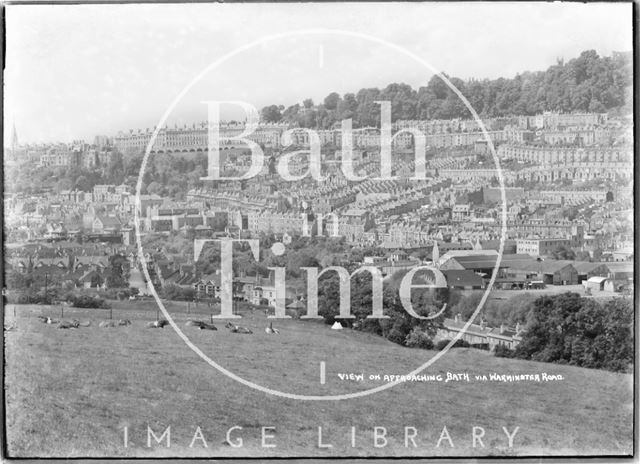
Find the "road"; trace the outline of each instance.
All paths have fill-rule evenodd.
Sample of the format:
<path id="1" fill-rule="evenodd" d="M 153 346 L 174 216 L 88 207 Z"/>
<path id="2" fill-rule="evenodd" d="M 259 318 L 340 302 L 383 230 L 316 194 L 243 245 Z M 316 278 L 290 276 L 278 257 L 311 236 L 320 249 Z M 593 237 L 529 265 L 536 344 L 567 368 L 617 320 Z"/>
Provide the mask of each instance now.
<path id="1" fill-rule="evenodd" d="M 132 287 L 138 288 L 140 296 L 141 295 L 149 294 L 148 289 L 143 276 L 140 270 L 136 267 L 131 267 L 130 272 L 129 285 Z"/>

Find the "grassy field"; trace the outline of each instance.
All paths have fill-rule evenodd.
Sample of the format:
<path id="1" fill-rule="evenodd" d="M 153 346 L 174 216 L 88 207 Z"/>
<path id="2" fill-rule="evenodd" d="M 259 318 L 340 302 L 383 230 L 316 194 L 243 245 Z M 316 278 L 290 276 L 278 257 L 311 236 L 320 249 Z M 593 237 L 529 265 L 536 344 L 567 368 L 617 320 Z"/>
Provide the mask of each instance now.
<path id="1" fill-rule="evenodd" d="M 356 399 L 337 401 L 299 401 L 275 397 L 246 387 L 215 371 L 190 350 L 172 329 L 144 329 L 145 322 L 156 318 L 152 305 L 140 304 L 114 311 L 114 317 L 129 317 L 132 326 L 102 330 L 97 325 L 109 312 L 65 308 L 65 319 L 91 320 L 93 325 L 73 330 L 59 330 L 36 319 L 39 313 L 59 317 L 59 308 L 34 306 L 5 307 L 6 323 L 16 328 L 5 332 L 7 440 L 10 455 L 23 457 L 182 456 L 484 456 L 594 454 L 629 454 L 632 450 L 632 376 L 571 367 L 496 358 L 488 353 L 471 349 L 453 349 L 426 371 L 430 374 L 469 373 L 471 381 L 404 383 L 386 391 Z M 201 331 L 184 325 L 187 314 L 176 314 L 176 321 L 193 342 L 214 360 L 244 378 L 273 389 L 305 395 L 336 394 L 359 391 L 382 384 L 368 378 L 369 374 L 405 374 L 432 357 L 436 352 L 406 349 L 376 336 L 347 330 L 333 331 L 322 323 L 294 320 L 274 322 L 282 333 L 270 336 L 263 330 L 268 324 L 263 312 L 246 313 L 238 323 L 255 329 L 253 335 L 231 334 L 218 323 L 219 331 Z M 506 374 L 560 374 L 564 380 L 511 383 L 476 381 L 473 375 Z M 158 436 L 170 425 L 171 445 L 146 446 L 148 425 Z M 386 447 L 374 447 L 374 427 L 386 427 Z M 484 428 L 483 446 L 473 447 L 473 426 Z M 242 437 L 243 447 L 234 448 L 225 442 L 228 428 L 243 427 L 232 432 L 232 442 Z M 338 374 L 364 373 L 364 381 L 341 380 Z M 276 448 L 262 448 L 262 427 L 271 427 L 266 444 L 276 443 Z M 330 443 L 332 448 L 318 448 L 318 426 L 322 426 L 322 443 Z M 208 448 L 199 440 L 189 447 L 199 426 Z M 326 362 L 326 384 L 320 384 L 320 362 Z M 405 427 L 415 427 L 416 438 L 405 441 Z M 511 433 L 519 426 L 510 449 L 503 427 Z M 436 446 L 445 426 L 451 439 Z M 128 447 L 124 446 L 124 426 L 128 432 Z M 355 426 L 355 447 L 350 438 Z"/>

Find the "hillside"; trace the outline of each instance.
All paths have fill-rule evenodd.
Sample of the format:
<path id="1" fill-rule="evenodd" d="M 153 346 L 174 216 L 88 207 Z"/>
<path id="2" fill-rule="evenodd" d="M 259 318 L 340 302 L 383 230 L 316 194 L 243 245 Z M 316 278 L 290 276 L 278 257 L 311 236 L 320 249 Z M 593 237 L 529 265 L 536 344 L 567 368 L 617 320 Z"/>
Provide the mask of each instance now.
<path id="1" fill-rule="evenodd" d="M 60 316 L 54 308 L 17 306 L 15 320 L 9 307 L 6 324 L 16 321 L 16 329 L 5 332 L 6 390 L 9 455 L 40 456 L 53 450 L 54 456 L 172 456 L 321 456 L 498 455 L 629 454 L 632 449 L 632 376 L 565 366 L 496 358 L 485 352 L 469 349 L 454 349 L 439 360 L 426 374 L 469 373 L 471 381 L 406 383 L 374 395 L 336 402 L 302 402 L 270 396 L 245 387 L 212 369 L 187 348 L 171 328 L 152 330 L 143 326 L 156 315 L 151 311 L 121 312 L 134 322 L 130 327 L 103 330 L 96 325 L 109 311 L 65 309 L 65 318 L 92 319 L 92 325 L 75 330 L 58 330 L 37 320 L 36 315 Z M 231 334 L 218 322 L 219 331 L 200 331 L 183 325 L 187 315 L 175 315 L 180 326 L 193 342 L 217 362 L 245 378 L 271 388 L 307 395 L 324 395 L 358 391 L 382 384 L 368 379 L 368 374 L 404 374 L 430 358 L 435 352 L 406 349 L 374 335 L 347 330 L 333 331 L 320 322 L 275 321 L 281 332 L 277 337 L 263 332 L 267 324 L 263 313 L 246 314 L 238 323 L 255 329 L 253 335 Z M 474 380 L 474 374 L 560 374 L 564 380 L 508 383 Z M 159 437 L 165 427 L 171 426 L 171 448 L 146 448 L 148 423 Z M 243 437 L 244 447 L 235 449 L 224 443 L 228 428 L 241 425 L 232 437 Z M 261 448 L 261 427 L 274 426 L 273 440 L 277 448 Z M 375 426 L 387 427 L 387 447 L 372 446 Z M 472 448 L 472 426 L 484 427 L 483 448 Z M 338 373 L 364 373 L 365 382 L 340 380 Z M 405 427 L 416 428 L 415 446 L 405 447 Z M 331 443 L 334 447 L 318 449 L 317 426 L 323 427 L 323 443 Z M 519 427 L 511 450 L 502 427 L 510 432 Z M 199 425 L 209 448 L 199 440 L 189 446 Z M 446 440 L 435 448 L 445 425 L 455 448 Z M 320 385 L 319 364 L 326 361 L 326 384 Z M 129 448 L 123 447 L 123 427 L 128 427 Z M 351 444 L 351 426 L 357 427 L 355 448 Z"/>
<path id="2" fill-rule="evenodd" d="M 518 115 L 535 115 L 545 111 L 572 112 L 608 112 L 626 114 L 631 114 L 633 75 L 631 53 L 614 53 L 609 57 L 601 57 L 593 50 L 588 50 L 566 62 L 561 59 L 544 71 L 524 71 L 513 78 L 479 79 L 462 80 L 456 77 L 448 76 L 450 80 L 467 99 L 479 115 L 484 118 Z M 352 117 L 354 127 L 380 126 L 380 108 L 376 101 L 390 101 L 392 105 L 392 121 L 404 119 L 471 119 L 471 114 L 459 98 L 438 76 L 433 76 L 426 85 L 416 90 L 404 83 L 392 83 L 383 89 L 365 88 L 341 96 L 335 92 L 331 93 L 318 105 L 308 98 L 302 105 L 296 104 L 288 107 L 273 105 L 262 108 L 262 119 L 269 122 L 281 121 L 314 128 L 328 128 L 338 121 Z"/>

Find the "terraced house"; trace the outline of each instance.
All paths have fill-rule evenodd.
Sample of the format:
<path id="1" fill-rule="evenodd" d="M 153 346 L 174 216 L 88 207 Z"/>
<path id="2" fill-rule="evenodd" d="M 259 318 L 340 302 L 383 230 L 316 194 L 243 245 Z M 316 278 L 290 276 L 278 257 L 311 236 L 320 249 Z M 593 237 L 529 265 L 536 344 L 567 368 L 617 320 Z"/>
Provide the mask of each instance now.
<path id="1" fill-rule="evenodd" d="M 498 347 L 504 347 L 509 349 L 513 349 L 522 341 L 523 329 L 519 324 L 514 328 L 510 328 L 503 324 L 497 328 L 489 327 L 483 319 L 480 324 L 470 324 L 460 339 L 474 347 L 483 348 L 493 351 Z M 442 328 L 438 329 L 435 339 L 436 341 L 452 339 L 462 332 L 466 324 L 458 314 L 454 319 L 444 319 Z"/>

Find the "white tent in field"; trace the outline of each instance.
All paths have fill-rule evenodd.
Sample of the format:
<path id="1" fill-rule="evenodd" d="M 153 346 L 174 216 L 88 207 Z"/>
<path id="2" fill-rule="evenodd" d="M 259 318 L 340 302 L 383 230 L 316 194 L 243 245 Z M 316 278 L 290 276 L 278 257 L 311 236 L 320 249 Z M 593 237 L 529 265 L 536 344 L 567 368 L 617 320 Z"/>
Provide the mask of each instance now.
<path id="1" fill-rule="evenodd" d="M 335 321 L 331 328 L 331 329 L 335 330 L 339 330 L 343 329 L 343 327 L 340 322 L 336 321 Z"/>

